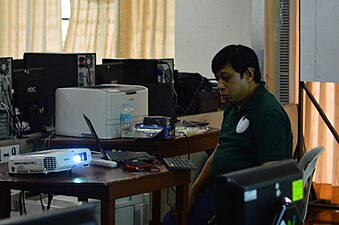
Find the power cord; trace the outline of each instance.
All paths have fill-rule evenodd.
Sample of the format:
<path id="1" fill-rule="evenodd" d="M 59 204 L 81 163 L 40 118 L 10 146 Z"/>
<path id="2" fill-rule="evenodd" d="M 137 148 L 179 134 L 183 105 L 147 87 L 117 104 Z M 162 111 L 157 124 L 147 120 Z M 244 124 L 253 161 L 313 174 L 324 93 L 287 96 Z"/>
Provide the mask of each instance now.
<path id="1" fill-rule="evenodd" d="M 204 84 L 204 79 L 201 75 L 201 79 L 200 83 L 195 90 L 193 94 L 190 102 L 185 112 L 184 111 L 184 115 L 187 115 L 191 109 L 193 105 L 193 104 L 195 101 L 195 99 L 199 92 L 201 87 L 202 87 L 203 82 Z"/>
<path id="2" fill-rule="evenodd" d="M 91 76 L 91 72 L 88 64 L 86 64 L 86 66 L 84 67 L 86 67 L 88 71 L 88 75 L 86 77 L 88 86 L 91 86 L 92 84 Z"/>
<path id="3" fill-rule="evenodd" d="M 51 148 L 50 147 L 50 141 L 53 136 L 54 136 L 55 132 L 54 131 L 50 132 L 50 134 L 45 138 L 42 148 L 43 151 L 45 148 L 46 142 L 47 144 L 47 149 Z"/>
<path id="4" fill-rule="evenodd" d="M 44 197 L 43 193 L 40 193 L 40 204 L 41 202 L 42 211 L 49 210 L 51 205 L 52 199 L 53 201 L 53 196 L 52 194 L 48 194 L 47 205 L 46 209 L 45 206 L 43 202 L 43 197 Z"/>
<path id="5" fill-rule="evenodd" d="M 185 132 L 181 132 L 185 138 L 187 142 L 188 148 L 188 160 L 190 160 L 191 146 L 188 136 Z"/>
<path id="6" fill-rule="evenodd" d="M 22 189 L 19 195 L 19 210 L 21 217 L 23 214 L 27 215 L 27 213 L 25 203 L 25 193 Z"/>

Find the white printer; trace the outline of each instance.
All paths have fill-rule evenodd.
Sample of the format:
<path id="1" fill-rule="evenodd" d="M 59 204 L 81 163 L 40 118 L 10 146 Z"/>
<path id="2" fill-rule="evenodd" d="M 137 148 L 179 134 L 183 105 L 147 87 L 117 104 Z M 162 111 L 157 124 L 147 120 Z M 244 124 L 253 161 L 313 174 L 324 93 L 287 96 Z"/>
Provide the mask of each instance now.
<path id="1" fill-rule="evenodd" d="M 109 84 L 107 85 L 100 85 L 88 87 L 78 87 L 58 88 L 56 91 L 56 107 L 55 122 L 56 134 L 59 135 L 82 137 L 91 135 L 90 131 L 84 120 L 83 115 L 84 114 L 90 119 L 100 139 L 105 139 L 117 138 L 121 136 L 120 128 L 120 112 L 122 104 L 129 104 L 133 109 L 133 122 L 136 123 L 142 122 L 144 117 L 148 115 L 148 90 L 146 87 L 134 85 Z"/>

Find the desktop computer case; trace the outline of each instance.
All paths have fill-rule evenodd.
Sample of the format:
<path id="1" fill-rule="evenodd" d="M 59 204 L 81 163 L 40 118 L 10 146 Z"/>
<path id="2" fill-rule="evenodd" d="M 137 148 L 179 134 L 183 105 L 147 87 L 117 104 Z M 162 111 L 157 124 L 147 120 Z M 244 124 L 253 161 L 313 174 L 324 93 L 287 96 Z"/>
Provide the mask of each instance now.
<path id="1" fill-rule="evenodd" d="M 12 61 L 13 61 L 12 57 L 0 57 L 0 81 L 2 85 L 2 89 L 0 92 L 0 99 L 1 103 L 7 106 L 9 110 L 10 109 L 12 108 L 12 103 L 10 99 L 12 99 L 12 91 L 11 93 L 12 87 Z M 2 110 L 0 113 L 0 138 L 7 138 L 10 134 L 10 128 L 9 124 L 11 121 L 7 111 L 5 110 L 3 105 L 0 108 L 2 108 Z M 1 161 L 1 156 L 0 158 L 0 163 Z"/>

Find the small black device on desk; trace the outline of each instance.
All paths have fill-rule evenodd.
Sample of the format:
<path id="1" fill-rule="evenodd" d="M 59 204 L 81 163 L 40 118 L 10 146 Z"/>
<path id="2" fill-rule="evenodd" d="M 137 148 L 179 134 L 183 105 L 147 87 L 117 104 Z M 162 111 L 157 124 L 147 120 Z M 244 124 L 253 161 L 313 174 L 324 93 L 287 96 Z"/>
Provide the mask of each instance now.
<path id="1" fill-rule="evenodd" d="M 175 158 L 163 158 L 163 162 L 166 167 L 170 170 L 195 170 L 197 167 L 193 162 L 187 159 Z"/>

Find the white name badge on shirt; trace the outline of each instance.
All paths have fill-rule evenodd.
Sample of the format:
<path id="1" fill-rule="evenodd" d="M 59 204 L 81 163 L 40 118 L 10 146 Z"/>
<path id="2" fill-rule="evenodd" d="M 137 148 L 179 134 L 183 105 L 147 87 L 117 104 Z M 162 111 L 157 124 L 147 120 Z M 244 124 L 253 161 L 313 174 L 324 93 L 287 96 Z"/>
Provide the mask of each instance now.
<path id="1" fill-rule="evenodd" d="M 243 116 L 239 121 L 236 128 L 236 132 L 238 133 L 242 133 L 248 128 L 250 123 L 248 119 Z"/>

